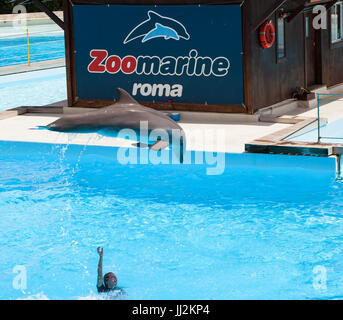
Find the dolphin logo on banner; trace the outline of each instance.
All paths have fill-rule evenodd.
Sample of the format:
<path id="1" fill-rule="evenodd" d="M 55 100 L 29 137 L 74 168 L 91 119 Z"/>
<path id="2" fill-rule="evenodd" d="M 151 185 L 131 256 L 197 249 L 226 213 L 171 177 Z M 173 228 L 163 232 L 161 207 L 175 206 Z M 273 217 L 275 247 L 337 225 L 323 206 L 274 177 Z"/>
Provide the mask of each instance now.
<path id="1" fill-rule="evenodd" d="M 147 12 L 148 19 L 144 21 L 134 28 L 128 35 L 125 39 L 123 43 L 125 44 L 136 39 L 141 38 L 143 43 L 155 38 L 163 38 L 166 40 L 171 39 L 178 40 L 182 39 L 189 40 L 190 36 L 187 31 L 183 24 L 176 20 L 168 17 L 163 16 L 151 10 Z"/>

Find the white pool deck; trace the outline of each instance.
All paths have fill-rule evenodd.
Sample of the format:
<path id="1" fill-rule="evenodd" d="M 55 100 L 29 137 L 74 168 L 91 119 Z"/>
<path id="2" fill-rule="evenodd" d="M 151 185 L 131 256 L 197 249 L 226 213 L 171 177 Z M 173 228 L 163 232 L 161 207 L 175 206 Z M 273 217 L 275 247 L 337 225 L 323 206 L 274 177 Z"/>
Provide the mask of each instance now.
<path id="1" fill-rule="evenodd" d="M 293 126 L 292 124 L 264 122 L 258 121 L 259 115 L 212 114 L 194 113 L 186 113 L 181 113 L 181 120 L 179 123 L 186 133 L 187 141 L 187 149 L 197 151 L 212 151 L 234 153 L 240 153 L 244 152 L 245 144 L 262 137 Z M 48 124 L 59 118 L 61 114 L 29 114 L 7 117 L 10 115 L 3 116 L 4 119 L 0 120 L 0 140 L 34 142 L 41 143 L 94 145 L 107 146 L 128 147 L 132 146 L 133 141 L 115 138 L 105 137 L 98 134 L 73 134 L 61 133 L 45 130 L 36 130 L 36 126 L 43 126 Z M 321 116 L 327 118 L 329 122 L 336 120 L 343 117 L 343 102 L 334 101 L 321 107 Z M 316 108 L 308 110 L 301 108 L 297 108 L 287 112 L 289 114 L 285 116 L 291 117 L 295 115 L 303 117 L 316 117 L 317 112 Z M 65 105 L 66 102 L 60 102 L 55 105 Z M 71 108 L 65 108 L 66 112 L 70 112 Z"/>

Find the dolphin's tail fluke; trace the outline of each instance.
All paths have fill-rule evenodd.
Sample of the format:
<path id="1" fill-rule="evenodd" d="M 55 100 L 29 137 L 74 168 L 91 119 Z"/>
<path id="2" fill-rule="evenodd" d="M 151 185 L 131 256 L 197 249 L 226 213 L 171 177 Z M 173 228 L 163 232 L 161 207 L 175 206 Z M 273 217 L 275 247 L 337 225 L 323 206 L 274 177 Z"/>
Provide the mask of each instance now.
<path id="1" fill-rule="evenodd" d="M 186 150 L 186 144 L 184 139 L 182 135 L 180 138 L 180 153 L 179 158 L 181 165 L 184 161 L 184 153 Z"/>
<path id="2" fill-rule="evenodd" d="M 179 131 L 174 131 L 175 136 L 170 138 L 170 143 L 169 147 L 173 150 L 173 152 L 177 157 L 178 160 L 180 164 L 184 163 L 184 155 L 186 151 L 186 141 L 184 132 L 182 129 Z"/>

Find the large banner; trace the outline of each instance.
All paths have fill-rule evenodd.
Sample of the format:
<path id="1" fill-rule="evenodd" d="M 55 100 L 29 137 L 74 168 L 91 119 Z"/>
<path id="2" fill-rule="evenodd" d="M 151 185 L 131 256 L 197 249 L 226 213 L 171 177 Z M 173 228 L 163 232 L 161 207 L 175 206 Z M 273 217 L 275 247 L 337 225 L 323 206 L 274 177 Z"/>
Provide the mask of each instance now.
<path id="1" fill-rule="evenodd" d="M 242 37 L 241 10 L 240 5 L 173 6 L 81 5 L 73 5 L 77 96 L 81 99 L 98 99 L 111 100 L 116 97 L 115 87 L 122 87 L 139 101 L 198 103 L 203 104 L 243 104 Z"/>

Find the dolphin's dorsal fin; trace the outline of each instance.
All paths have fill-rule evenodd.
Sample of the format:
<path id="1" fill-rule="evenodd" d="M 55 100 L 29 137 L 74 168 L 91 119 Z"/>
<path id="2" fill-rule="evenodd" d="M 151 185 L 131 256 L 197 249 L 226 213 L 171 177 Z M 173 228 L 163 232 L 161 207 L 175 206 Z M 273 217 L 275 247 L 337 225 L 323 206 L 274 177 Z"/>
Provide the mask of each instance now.
<path id="1" fill-rule="evenodd" d="M 118 99 L 117 103 L 124 104 L 139 104 L 128 92 L 121 88 L 117 88 L 116 90 L 117 90 L 119 97 L 119 101 Z"/>
<path id="2" fill-rule="evenodd" d="M 155 24 L 155 28 L 158 30 L 159 29 L 167 28 L 165 27 L 159 23 L 156 22 Z"/>

